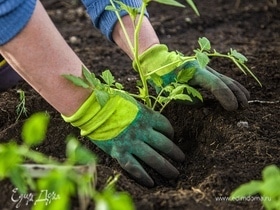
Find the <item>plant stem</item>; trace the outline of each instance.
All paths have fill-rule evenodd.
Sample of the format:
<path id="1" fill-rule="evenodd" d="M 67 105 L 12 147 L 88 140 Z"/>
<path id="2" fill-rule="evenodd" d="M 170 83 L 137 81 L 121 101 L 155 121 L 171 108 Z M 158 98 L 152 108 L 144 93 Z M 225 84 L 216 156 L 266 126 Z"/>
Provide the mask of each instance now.
<path id="1" fill-rule="evenodd" d="M 30 148 L 24 145 L 20 145 L 18 149 L 18 154 L 19 154 L 37 163 L 41 163 L 46 164 L 46 163 L 51 164 L 58 164 L 58 162 L 49 158 L 42 154 L 42 153 L 31 150 L 30 149 Z"/>
<path id="2" fill-rule="evenodd" d="M 246 75 L 247 75 L 247 72 L 257 81 L 260 86 L 262 86 L 261 82 L 259 80 L 254 74 L 245 64 L 240 62 L 234 57 L 230 55 L 221 54 L 216 52 L 214 53 L 207 53 L 207 56 L 212 57 L 222 57 L 232 60 L 233 63 Z"/>
<path id="3" fill-rule="evenodd" d="M 139 36 L 143 20 L 144 14 L 147 4 L 147 3 L 143 1 L 142 3 L 141 10 L 138 21 L 137 22 L 134 33 L 134 53 L 133 51 L 135 61 L 140 78 L 143 86 L 144 94 L 144 100 L 146 104 L 148 107 L 152 107 L 151 101 L 149 95 L 149 91 L 147 81 L 147 77 L 146 77 L 142 68 L 140 64 L 139 55 Z"/>
<path id="4" fill-rule="evenodd" d="M 128 44 L 131 51 L 133 52 L 134 50 L 133 51 L 133 46 L 128 35 L 128 34 L 122 21 L 117 8 L 114 3 L 113 0 L 110 0 L 110 2 L 114 9 L 115 9 L 115 13 L 117 17 L 123 31 Z"/>
<path id="5" fill-rule="evenodd" d="M 139 56 L 139 36 L 142 23 L 144 15 L 145 10 L 147 5 L 146 1 L 142 3 L 140 15 L 138 17 L 137 25 L 135 26 L 133 18 L 131 18 L 133 23 L 134 31 L 134 42 L 133 46 L 129 37 L 126 29 L 120 16 L 117 8 L 113 1 L 114 0 L 110 0 L 111 5 L 112 5 L 115 10 L 115 13 L 117 17 L 123 31 L 128 44 L 130 49 L 134 56 L 135 61 L 137 68 L 138 74 L 139 72 L 140 79 L 143 85 L 144 93 L 144 97 L 141 98 L 145 101 L 145 102 L 147 106 L 151 107 L 152 106 L 151 103 L 149 96 L 149 92 L 147 83 L 146 78 L 142 69 L 140 65 Z"/>

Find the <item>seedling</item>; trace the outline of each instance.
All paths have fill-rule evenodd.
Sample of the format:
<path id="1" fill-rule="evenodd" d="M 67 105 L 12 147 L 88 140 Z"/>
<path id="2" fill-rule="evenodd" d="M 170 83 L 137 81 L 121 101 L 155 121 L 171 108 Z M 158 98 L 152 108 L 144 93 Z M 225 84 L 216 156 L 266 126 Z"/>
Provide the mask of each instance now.
<path id="1" fill-rule="evenodd" d="M 263 180 L 253 180 L 240 186 L 231 193 L 230 198 L 232 201 L 241 200 L 249 196 L 257 195 L 257 194 L 261 196 L 260 199 L 266 210 L 275 210 L 280 209 L 280 190 L 279 192 L 280 186 L 280 168 L 275 165 L 271 165 L 266 167 L 265 167 L 262 172 L 262 176 Z"/>
<path id="2" fill-rule="evenodd" d="M 17 90 L 18 95 L 19 93 L 19 101 L 20 101 L 16 107 L 16 111 L 17 117 L 16 121 L 18 121 L 19 118 L 23 115 L 27 116 L 27 111 L 28 113 L 26 106 L 26 101 L 25 92 L 23 90 L 19 89 L 20 90 Z"/>
<path id="3" fill-rule="evenodd" d="M 115 199 L 120 192 L 116 192 L 115 187 L 110 188 L 110 193 L 108 197 L 107 188 L 101 192 L 95 191 L 96 173 L 96 157 L 92 152 L 80 145 L 76 138 L 72 136 L 67 137 L 66 154 L 66 158 L 63 163 L 31 149 L 33 147 L 40 144 L 45 138 L 49 120 L 49 116 L 45 113 L 36 113 L 29 118 L 24 124 L 22 130 L 22 135 L 23 143 L 19 145 L 12 141 L 5 144 L 0 144 L 0 179 L 9 178 L 16 188 L 12 192 L 11 202 L 15 202 L 17 209 L 22 205 L 26 205 L 30 204 L 34 210 L 59 209 L 69 209 L 70 199 L 77 194 L 79 198 L 80 210 L 86 209 L 90 200 L 94 201 L 98 206 L 105 205 L 109 206 L 112 204 L 106 203 L 111 199 Z M 117 200 L 130 210 L 134 209 L 131 198 L 127 193 Z M 29 190 L 33 191 L 31 193 L 27 191 Z"/>
<path id="4" fill-rule="evenodd" d="M 138 52 L 139 46 L 139 35 L 144 15 L 147 7 L 151 0 L 143 0 L 142 5 L 140 9 L 130 7 L 117 0 L 110 0 L 112 6 L 108 6 L 106 9 L 114 11 L 125 35 L 126 39 L 129 44 L 131 52 L 133 53 L 136 65 L 136 70 L 139 74 L 141 81 L 142 87 L 138 87 L 140 92 L 140 98 L 149 106 L 154 108 L 156 106 L 152 104 L 147 83 L 147 81 L 151 79 L 156 84 L 160 86 L 162 82 L 155 73 L 162 69 L 155 69 L 154 71 L 147 73 L 142 68 L 140 64 Z M 177 53 L 182 55 L 182 60 L 178 61 L 177 60 L 178 64 L 189 61 L 197 60 L 202 68 L 206 67 L 210 60 L 209 57 L 222 57 L 227 58 L 233 61 L 242 72 L 246 74 L 248 73 L 251 75 L 261 84 L 259 81 L 246 65 L 247 58 L 243 55 L 235 50 L 231 49 L 227 54 L 223 54 L 211 49 L 211 45 L 209 40 L 204 37 L 198 39 L 199 48 L 193 51 L 195 54 L 191 56 L 185 56 L 179 52 Z M 160 93 L 165 93 L 164 95 L 159 94 L 156 98 L 155 103 L 158 103 L 162 105 L 161 111 L 165 107 L 165 103 L 169 103 L 171 100 L 176 99 L 192 101 L 190 96 L 197 97 L 202 101 L 202 98 L 198 91 L 193 88 L 185 85 L 187 81 L 191 79 L 194 73 L 194 72 L 184 73 L 185 78 L 180 79 L 186 79 L 183 84 L 177 79 L 175 83 L 173 83 Z M 129 15 L 133 24 L 134 30 L 134 43 L 131 43 L 129 38 L 125 27 L 119 14 L 121 10 L 125 10 Z M 174 0 L 155 0 L 155 2 L 162 3 L 174 6 L 185 7 L 182 4 Z M 187 2 L 194 10 L 198 14 L 199 14 L 197 9 L 193 1 L 189 0 Z M 170 63 L 170 65 L 174 65 L 176 63 Z M 169 93 L 166 97 L 166 92 Z M 162 99 L 161 101 L 156 99 Z M 166 68 L 167 66 L 161 67 Z"/>
<path id="5" fill-rule="evenodd" d="M 175 64 L 179 65 L 185 62 L 196 60 L 202 68 L 205 68 L 210 61 L 210 57 L 218 57 L 230 59 L 244 74 L 249 74 L 261 85 L 260 81 L 258 79 L 246 65 L 247 58 L 236 50 L 232 49 L 226 54 L 220 53 L 214 49 L 211 49 L 211 43 L 207 38 L 203 37 L 198 39 L 199 48 L 194 50 L 194 54 L 190 56 L 186 56 L 179 52 L 176 52 L 181 56 L 181 60 L 176 61 L 153 71 L 147 72 L 142 68 L 140 64 L 138 51 L 139 47 L 139 35 L 146 8 L 151 0 L 143 0 L 141 8 L 136 8 L 130 7 L 120 1 L 114 0 L 110 0 L 111 5 L 106 7 L 107 10 L 114 11 L 118 19 L 126 38 L 128 44 L 133 55 L 136 66 L 135 69 L 138 73 L 140 78 L 140 85 L 137 86 L 140 94 L 133 94 L 126 92 L 121 84 L 115 82 L 115 79 L 109 70 L 104 71 L 101 77 L 104 83 L 97 79 L 96 76 L 84 67 L 82 67 L 83 73 L 83 77 L 78 77 L 71 75 L 62 75 L 64 76 L 75 84 L 82 87 L 94 90 L 97 96 L 97 99 L 102 106 L 109 98 L 109 94 L 121 94 L 126 97 L 129 95 L 144 102 L 147 106 L 153 109 L 157 109 L 161 112 L 172 100 L 184 100 L 192 102 L 192 98 L 197 98 L 202 101 L 203 100 L 201 94 L 194 88 L 188 85 L 187 82 L 192 79 L 196 69 L 191 69 L 179 72 L 175 81 L 168 85 L 163 87 L 163 80 L 156 73 L 162 69 Z M 134 44 L 130 40 L 128 34 L 120 16 L 120 11 L 125 10 L 129 15 L 132 21 L 134 29 Z M 174 6 L 185 7 L 182 4 L 174 0 L 154 0 L 157 2 Z M 155 95 L 151 94 L 148 87 L 148 82 L 151 82 L 160 88 Z M 187 0 L 187 2 L 199 16 L 198 10 L 192 0 Z"/>

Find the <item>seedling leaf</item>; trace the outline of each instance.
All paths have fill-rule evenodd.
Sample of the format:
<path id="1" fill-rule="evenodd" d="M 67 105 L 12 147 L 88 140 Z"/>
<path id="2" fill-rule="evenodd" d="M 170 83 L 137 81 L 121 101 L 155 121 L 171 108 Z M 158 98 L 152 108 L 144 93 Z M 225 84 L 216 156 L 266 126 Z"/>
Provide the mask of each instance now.
<path id="1" fill-rule="evenodd" d="M 188 94 L 194 96 L 192 97 L 196 97 L 201 101 L 203 101 L 203 98 L 199 91 L 192 87 L 188 85 L 185 85 L 187 90 Z"/>
<path id="2" fill-rule="evenodd" d="M 124 89 L 123 85 L 120 83 L 116 82 L 115 85 L 116 88 L 120 90 Z"/>
<path id="3" fill-rule="evenodd" d="M 275 165 L 271 165 L 266 167 L 265 167 L 263 171 L 262 172 L 262 176 L 264 181 L 271 179 L 273 177 L 277 177 L 279 176 L 280 178 L 280 169 Z"/>
<path id="4" fill-rule="evenodd" d="M 107 102 L 110 98 L 110 97 L 108 92 L 96 89 L 95 88 L 95 92 L 94 90 L 96 97 L 96 98 L 100 106 L 103 107 Z"/>
<path id="5" fill-rule="evenodd" d="M 36 145 L 40 143 L 45 139 L 47 128 L 49 121 L 49 115 L 43 112 L 40 112 L 33 114 L 31 117 L 27 119 L 23 126 L 22 131 L 22 138 L 27 145 Z"/>
<path id="6" fill-rule="evenodd" d="M 134 19 L 139 12 L 140 14 L 140 12 L 139 8 L 129 6 L 124 3 L 120 1 L 115 0 L 114 2 L 118 4 L 121 11 L 122 10 L 127 11 L 128 14 Z"/>
<path id="7" fill-rule="evenodd" d="M 163 82 L 162 78 L 158 75 L 157 74 L 153 74 L 151 75 L 150 75 L 152 82 L 158 87 L 162 87 Z"/>
<path id="8" fill-rule="evenodd" d="M 203 38 L 200 38 L 199 37 L 198 42 L 200 46 L 201 51 L 209 51 L 211 49 L 211 45 L 209 40 L 205 37 L 201 37 Z"/>
<path id="9" fill-rule="evenodd" d="M 118 12 L 119 10 L 110 5 L 109 5 L 105 7 L 105 10 L 113 11 L 114 12 Z"/>
<path id="10" fill-rule="evenodd" d="M 244 63 L 248 61 L 248 60 L 244 55 L 240 53 L 236 50 L 230 49 L 230 54 L 238 60 L 239 62 L 243 64 Z"/>
<path id="11" fill-rule="evenodd" d="M 10 170 L 9 174 L 11 182 L 14 184 L 15 187 L 16 185 L 20 193 L 26 193 L 28 189 L 26 181 L 23 175 L 24 173 L 24 169 L 18 166 L 17 167 L 13 167 L 12 170 Z"/>
<path id="12" fill-rule="evenodd" d="M 190 68 L 188 69 L 179 71 L 178 75 L 177 76 L 177 81 L 180 83 L 186 83 L 191 79 L 192 79 L 195 72 L 195 68 Z"/>
<path id="13" fill-rule="evenodd" d="M 104 82 L 110 86 L 112 86 L 115 82 L 114 76 L 112 74 L 109 70 L 105 70 L 104 72 L 103 70 L 101 77 L 104 81 Z"/>
<path id="14" fill-rule="evenodd" d="M 192 99 L 189 95 L 183 94 L 177 94 L 173 96 L 172 95 L 172 99 L 178 100 L 182 100 L 191 101 L 192 103 Z"/>
<path id="15" fill-rule="evenodd" d="M 199 12 L 196 6 L 192 0 L 186 0 L 186 1 L 189 5 L 194 11 L 196 14 L 196 15 L 200 16 Z"/>
<path id="16" fill-rule="evenodd" d="M 75 76 L 71 74 L 67 75 L 64 74 L 63 77 L 64 77 L 73 83 L 74 85 L 85 88 L 89 88 L 90 87 L 82 78 Z"/>
<path id="17" fill-rule="evenodd" d="M 196 55 L 196 57 L 199 64 L 201 68 L 205 68 L 210 61 L 209 57 L 204 53 L 202 52 L 198 52 L 197 50 Z"/>
<path id="18" fill-rule="evenodd" d="M 9 176 L 10 169 L 11 170 L 23 161 L 23 158 L 19 155 L 18 154 L 18 146 L 15 142 L 11 142 L 7 144 L 0 144 L 0 160 L 6 160 L 4 161 L 0 161 L 0 180 L 8 176 Z"/>
<path id="19" fill-rule="evenodd" d="M 168 5 L 180 7 L 186 7 L 184 5 L 174 0 L 153 0 L 156 2 Z"/>
<path id="20" fill-rule="evenodd" d="M 83 75 L 87 81 L 91 86 L 95 86 L 95 77 L 94 73 L 92 73 L 84 66 L 82 66 L 82 71 Z"/>
<path id="21" fill-rule="evenodd" d="M 67 141 L 66 154 L 69 160 L 73 161 L 73 164 L 89 164 L 94 163 L 96 162 L 96 158 L 91 151 L 80 145 L 78 141 L 75 137 L 69 136 L 67 139 Z"/>
<path id="22" fill-rule="evenodd" d="M 258 193 L 262 184 L 262 181 L 261 181 L 254 180 L 247 183 L 243 184 L 240 186 L 235 190 L 231 193 L 230 198 L 232 200 L 236 200 L 236 199 L 250 195 L 254 195 Z"/>

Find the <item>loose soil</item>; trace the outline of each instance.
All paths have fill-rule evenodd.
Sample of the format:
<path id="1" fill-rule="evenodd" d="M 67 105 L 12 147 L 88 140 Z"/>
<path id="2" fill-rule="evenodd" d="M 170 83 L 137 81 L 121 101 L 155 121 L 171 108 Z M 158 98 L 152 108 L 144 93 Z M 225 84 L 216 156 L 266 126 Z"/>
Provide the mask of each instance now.
<path id="1" fill-rule="evenodd" d="M 203 107 L 192 107 L 181 104 L 171 104 L 163 113 L 173 124 L 175 131 L 174 141 L 186 153 L 186 160 L 182 163 L 171 162 L 180 170 L 180 175 L 177 180 L 169 182 L 150 169 L 146 169 L 155 180 L 156 186 L 152 188 L 147 188 L 139 185 L 122 170 L 116 161 L 101 151 L 86 139 L 79 136 L 79 131 L 64 122 L 58 113 L 26 83 L 22 82 L 15 87 L 5 92 L 0 92 L 0 141 L 5 142 L 14 139 L 20 142 L 20 134 L 22 125 L 26 117 L 22 117 L 17 121 L 16 109 L 19 99 L 17 89 L 25 90 L 29 115 L 39 111 L 46 111 L 52 116 L 47 137 L 43 144 L 34 149 L 55 158 L 61 159 L 65 158 L 65 139 L 68 134 L 76 134 L 83 144 L 99 156 L 97 189 L 102 189 L 108 177 L 118 173 L 122 174 L 116 186 L 118 190 L 130 192 L 138 210 L 177 209 L 263 209 L 259 200 L 233 202 L 225 201 L 218 201 L 218 197 L 226 197 L 239 185 L 254 179 L 261 179 L 261 172 L 264 167 L 271 164 L 280 165 L 280 134 L 279 95 L 280 25 L 280 5 L 271 5 L 270 1 L 257 1 L 241 0 L 238 9 L 235 1 L 220 0 L 216 1 L 201 0 L 196 2 L 202 16 L 198 17 L 189 9 L 174 8 L 153 3 L 149 5 L 150 19 L 162 43 L 167 44 L 171 50 L 177 50 L 186 54 L 192 54 L 192 50 L 196 48 L 198 38 L 205 36 L 211 41 L 212 47 L 221 52 L 227 52 L 230 48 L 234 48 L 246 55 L 249 60 L 248 65 L 262 82 L 262 88 L 252 78 L 243 74 L 227 60 L 215 59 L 211 61 L 210 66 L 242 83 L 251 93 L 251 102 L 248 109 L 229 112 L 224 110 L 208 91 L 202 90 L 205 102 Z M 44 0 L 43 2 L 50 16 L 59 30 L 72 48 L 89 68 L 97 74 L 109 68 L 128 91 L 136 92 L 135 85 L 137 76 L 131 67 L 131 61 L 117 46 L 107 40 L 93 27 L 81 3 L 72 0 L 64 1 Z M 7 181 L 1 181 L 0 203 L 1 209 L 16 209 L 15 204 L 11 200 L 13 186 Z M 238 127 L 240 121 L 248 122 L 248 127 Z M 23 205 L 18 209 L 31 209 L 31 204 L 27 206 Z M 74 198 L 72 209 L 78 209 L 77 203 Z M 94 203 L 88 209 L 93 209 Z"/>

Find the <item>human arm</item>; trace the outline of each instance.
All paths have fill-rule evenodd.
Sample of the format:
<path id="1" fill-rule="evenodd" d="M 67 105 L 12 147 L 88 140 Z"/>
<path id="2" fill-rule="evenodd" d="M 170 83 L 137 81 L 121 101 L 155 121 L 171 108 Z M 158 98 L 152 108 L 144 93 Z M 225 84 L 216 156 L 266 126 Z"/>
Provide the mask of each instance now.
<path id="1" fill-rule="evenodd" d="M 60 112 L 65 120 L 81 130 L 81 134 L 88 137 L 95 144 L 116 159 L 125 170 L 139 182 L 147 186 L 153 186 L 153 181 L 137 160 L 137 157 L 168 179 L 175 179 L 178 175 L 178 171 L 161 155 L 156 150 L 166 154 L 168 157 L 181 162 L 184 158 L 184 154 L 171 140 L 173 133 L 173 129 L 168 120 L 160 114 L 148 109 L 134 100 L 128 100 L 117 95 L 112 94 L 104 106 L 99 105 L 95 97 L 95 93 L 83 88 L 74 85 L 61 75 L 70 74 L 81 77 L 82 75 L 82 62 L 67 44 L 54 25 L 51 21 L 43 7 L 38 0 L 34 11 L 30 19 L 23 28 L 7 40 L 1 43 L 0 52 L 19 74 L 43 97 L 58 111 Z"/>
<path id="2" fill-rule="evenodd" d="M 31 86 L 57 110 L 61 113 L 67 115 L 73 114 L 85 100 L 89 97 L 90 93 L 88 90 L 75 86 L 66 80 L 60 75 L 65 74 L 72 74 L 77 76 L 81 76 L 81 70 L 82 62 L 71 49 L 56 28 L 50 19 L 45 10 L 38 0 L 34 12 L 26 26 L 11 40 L 0 47 L 0 51 L 7 61 Z"/>

